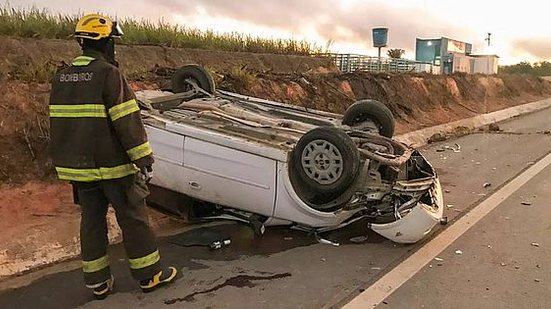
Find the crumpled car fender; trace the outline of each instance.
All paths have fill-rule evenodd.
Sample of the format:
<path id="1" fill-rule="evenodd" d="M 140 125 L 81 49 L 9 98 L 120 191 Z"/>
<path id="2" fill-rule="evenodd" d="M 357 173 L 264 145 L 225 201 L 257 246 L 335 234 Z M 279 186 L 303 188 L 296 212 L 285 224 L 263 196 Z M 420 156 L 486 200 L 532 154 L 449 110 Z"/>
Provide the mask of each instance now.
<path id="1" fill-rule="evenodd" d="M 431 191 L 432 199 L 434 204 L 430 206 L 420 202 L 412 208 L 410 212 L 399 220 L 390 223 L 380 224 L 370 224 L 371 229 L 382 236 L 391 240 L 397 243 L 409 244 L 417 242 L 430 233 L 434 226 L 440 222 L 443 216 L 443 196 L 441 186 L 437 177 L 434 186 Z"/>

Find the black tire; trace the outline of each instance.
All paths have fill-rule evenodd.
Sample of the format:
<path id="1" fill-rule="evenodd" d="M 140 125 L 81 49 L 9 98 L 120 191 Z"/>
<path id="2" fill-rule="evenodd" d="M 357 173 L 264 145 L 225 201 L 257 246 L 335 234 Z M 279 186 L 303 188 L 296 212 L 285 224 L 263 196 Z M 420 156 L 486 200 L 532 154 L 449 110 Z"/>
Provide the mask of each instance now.
<path id="1" fill-rule="evenodd" d="M 351 105 L 346 111 L 343 116 L 342 124 L 353 127 L 369 119 L 375 123 L 375 125 L 379 127 L 379 134 L 386 137 L 390 138 L 394 135 L 395 127 L 395 120 L 393 114 L 387 106 L 380 102 L 373 100 L 361 100 Z"/>
<path id="2" fill-rule="evenodd" d="M 308 132 L 302 136 L 291 153 L 289 165 L 289 173 L 291 182 L 295 191 L 303 201 L 313 208 L 321 211 L 332 210 L 339 206 L 331 202 L 336 200 L 346 192 L 354 182 L 358 174 L 359 168 L 359 153 L 357 147 L 348 135 L 343 131 L 334 127 L 318 127 Z M 342 204 L 348 202 L 346 201 L 338 203 Z"/>
<path id="3" fill-rule="evenodd" d="M 195 81 L 199 87 L 205 91 L 210 94 L 214 94 L 215 90 L 215 84 L 213 79 L 211 75 L 202 67 L 198 65 L 186 65 L 177 70 L 174 74 L 172 78 L 172 92 L 176 93 L 185 92 L 191 90 L 190 85 L 186 81 L 187 79 L 191 79 Z"/>

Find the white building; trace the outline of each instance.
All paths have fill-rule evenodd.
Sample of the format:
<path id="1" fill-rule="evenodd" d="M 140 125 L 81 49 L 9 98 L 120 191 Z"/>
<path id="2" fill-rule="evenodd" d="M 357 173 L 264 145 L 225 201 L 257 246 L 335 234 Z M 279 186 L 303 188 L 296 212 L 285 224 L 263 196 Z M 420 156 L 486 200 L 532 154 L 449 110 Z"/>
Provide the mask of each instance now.
<path id="1" fill-rule="evenodd" d="M 476 73 L 483 74 L 498 74 L 498 68 L 499 56 L 495 55 L 470 55 L 471 59 L 471 73 L 476 74 Z"/>

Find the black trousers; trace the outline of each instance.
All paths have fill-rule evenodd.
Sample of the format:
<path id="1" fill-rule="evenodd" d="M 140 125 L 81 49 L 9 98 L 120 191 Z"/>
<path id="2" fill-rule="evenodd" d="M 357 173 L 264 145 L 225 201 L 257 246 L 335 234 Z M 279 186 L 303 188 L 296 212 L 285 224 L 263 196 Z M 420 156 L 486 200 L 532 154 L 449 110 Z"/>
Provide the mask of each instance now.
<path id="1" fill-rule="evenodd" d="M 107 253 L 108 241 L 106 216 L 109 204 L 115 209 L 117 221 L 123 233 L 123 240 L 132 275 L 137 280 L 146 280 L 161 271 L 160 258 L 155 237 L 147 223 L 145 212 L 145 198 L 149 193 L 144 180 L 137 174 L 118 179 L 90 183 L 74 182 L 75 200 L 81 207 L 81 224 L 80 228 L 81 244 L 81 250 L 85 282 L 88 287 L 93 287 L 111 278 Z"/>

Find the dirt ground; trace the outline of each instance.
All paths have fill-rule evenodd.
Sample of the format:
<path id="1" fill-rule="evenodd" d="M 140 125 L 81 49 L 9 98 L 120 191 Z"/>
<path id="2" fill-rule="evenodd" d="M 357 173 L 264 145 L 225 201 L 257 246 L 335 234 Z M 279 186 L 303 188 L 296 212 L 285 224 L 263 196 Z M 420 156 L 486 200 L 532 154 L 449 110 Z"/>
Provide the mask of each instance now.
<path id="1" fill-rule="evenodd" d="M 43 226 L 52 222 L 46 218 L 53 218 L 60 219 L 66 222 L 70 220 L 75 221 L 75 214 L 79 213 L 78 209 L 72 202 L 72 192 L 68 184 L 56 182 L 41 181 L 43 182 L 29 182 L 22 185 L 0 185 L 0 194 L 2 202 L 0 204 L 0 222 L 2 222 L 2 233 L 0 233 L 0 244 L 5 244 L 10 239 L 23 236 L 14 233 L 22 223 L 28 228 Z"/>

